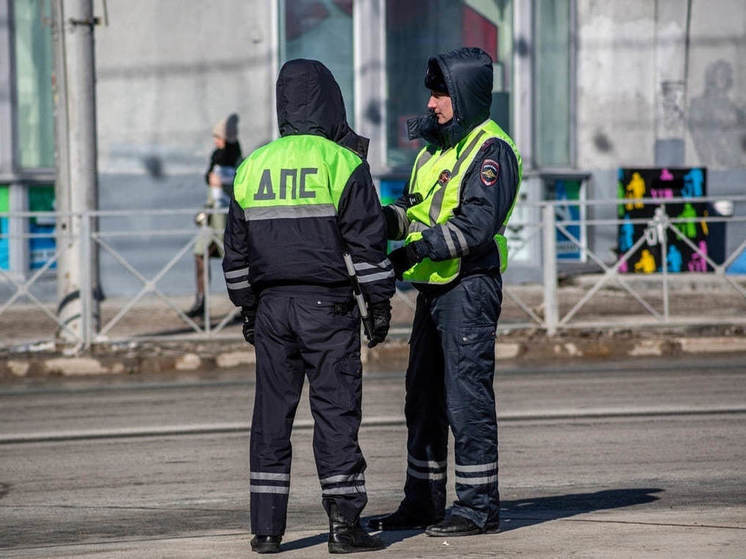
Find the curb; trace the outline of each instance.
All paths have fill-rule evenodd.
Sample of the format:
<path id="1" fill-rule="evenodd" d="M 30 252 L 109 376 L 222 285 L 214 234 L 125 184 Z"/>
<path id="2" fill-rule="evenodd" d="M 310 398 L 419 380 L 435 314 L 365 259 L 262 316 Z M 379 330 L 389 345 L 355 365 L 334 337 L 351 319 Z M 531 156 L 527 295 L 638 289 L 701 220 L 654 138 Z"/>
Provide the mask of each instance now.
<path id="1" fill-rule="evenodd" d="M 241 341 L 214 341 L 197 344 L 188 342 L 130 343 L 126 348 L 108 347 L 97 348 L 86 354 L 70 356 L 54 351 L 15 353 L 10 352 L 0 353 L 0 379 L 53 376 L 74 376 L 190 372 L 253 368 L 255 364 L 254 349 Z M 627 332 L 585 332 L 548 337 L 542 333 L 507 333 L 495 346 L 496 362 L 533 362 L 578 359 L 629 359 L 687 355 L 746 354 L 746 338 L 741 331 L 734 331 L 724 335 L 685 336 L 678 333 L 645 332 L 634 334 Z M 391 340 L 372 349 L 362 347 L 361 358 L 367 368 L 406 370 L 410 346 L 402 340 Z"/>

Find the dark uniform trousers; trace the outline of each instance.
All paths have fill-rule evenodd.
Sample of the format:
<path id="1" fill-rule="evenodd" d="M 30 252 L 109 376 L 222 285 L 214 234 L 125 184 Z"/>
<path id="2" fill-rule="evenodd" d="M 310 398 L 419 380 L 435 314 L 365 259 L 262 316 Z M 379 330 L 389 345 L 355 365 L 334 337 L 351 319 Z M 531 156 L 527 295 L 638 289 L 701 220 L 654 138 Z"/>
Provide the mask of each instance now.
<path id="1" fill-rule="evenodd" d="M 481 527 L 497 519 L 499 514 L 497 424 L 493 385 L 494 369 L 495 334 L 501 307 L 502 291 L 499 277 L 472 275 L 464 278 L 453 288 L 440 295 L 418 295 L 411 339 L 410 358 L 406 378 L 406 394 L 405 413 L 408 430 L 408 463 L 404 507 L 431 516 L 442 516 L 446 503 L 446 485 L 448 426 L 452 429 L 455 442 L 455 469 L 457 498 L 451 513 L 467 517 Z"/>
<path id="2" fill-rule="evenodd" d="M 309 377 L 311 410 L 314 420 L 313 449 L 322 492 L 322 504 L 329 513 L 329 503 L 333 501 L 346 520 L 356 520 L 367 501 L 364 479 L 365 461 L 358 443 L 358 433 L 361 417 L 362 369 L 360 358 L 360 329 L 359 314 L 351 299 L 308 294 L 293 296 L 286 292 L 267 289 L 261 293 L 256 320 L 256 388 L 250 442 L 250 504 L 252 533 L 263 535 L 281 535 L 285 532 L 292 452 L 290 439 L 293 420 L 302 390 L 305 375 Z"/>

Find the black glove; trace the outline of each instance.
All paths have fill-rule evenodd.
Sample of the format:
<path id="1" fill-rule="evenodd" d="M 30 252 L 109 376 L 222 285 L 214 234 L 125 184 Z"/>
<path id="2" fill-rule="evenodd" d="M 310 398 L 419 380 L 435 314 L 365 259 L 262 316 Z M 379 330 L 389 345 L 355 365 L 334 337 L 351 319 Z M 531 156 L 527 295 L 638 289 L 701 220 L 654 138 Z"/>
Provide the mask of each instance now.
<path id="1" fill-rule="evenodd" d="M 410 268 L 415 264 L 423 260 L 424 256 L 422 253 L 423 245 L 422 241 L 416 241 L 399 248 L 391 252 L 388 257 L 392 264 L 397 279 L 401 280 L 404 272 Z"/>
<path id="2" fill-rule="evenodd" d="M 383 206 L 382 211 L 385 222 L 385 230 L 386 238 L 391 239 L 399 238 L 401 233 L 399 230 L 399 222 L 396 210 L 389 206 Z"/>
<path id="3" fill-rule="evenodd" d="M 241 308 L 242 324 L 242 332 L 245 339 L 249 344 L 254 345 L 255 341 L 255 329 L 256 307 L 248 307 L 244 306 Z"/>
<path id="4" fill-rule="evenodd" d="M 371 339 L 368 344 L 368 347 L 371 348 L 384 341 L 388 333 L 391 319 L 391 306 L 389 300 L 379 302 L 375 303 L 370 306 L 370 320 L 372 328 L 371 335 Z"/>

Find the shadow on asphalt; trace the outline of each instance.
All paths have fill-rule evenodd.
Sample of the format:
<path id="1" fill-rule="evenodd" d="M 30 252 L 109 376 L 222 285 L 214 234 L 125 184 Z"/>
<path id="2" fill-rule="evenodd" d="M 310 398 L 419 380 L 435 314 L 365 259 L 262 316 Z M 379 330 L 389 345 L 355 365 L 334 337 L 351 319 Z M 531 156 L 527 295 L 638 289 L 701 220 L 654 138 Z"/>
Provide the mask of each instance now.
<path id="1" fill-rule="evenodd" d="M 301 549 L 325 543 L 328 541 L 329 534 L 326 532 L 292 541 L 282 543 L 281 551 L 288 551 Z M 402 541 L 410 537 L 416 536 L 423 532 L 421 530 L 409 530 L 405 531 L 393 531 L 377 533 L 376 536 L 384 541 L 387 547 L 394 543 Z M 365 527 L 366 524 L 365 519 L 361 519 Z"/>
<path id="2" fill-rule="evenodd" d="M 635 488 L 633 489 L 613 489 L 600 491 L 592 493 L 582 493 L 562 495 L 558 496 L 523 499 L 501 502 L 500 527 L 501 532 L 512 530 L 594 511 L 620 508 L 657 501 L 660 497 L 654 494 L 664 491 L 658 488 Z"/>
<path id="3" fill-rule="evenodd" d="M 582 493 L 514 500 L 501 502 L 500 520 L 500 533 L 555 520 L 591 512 L 625 507 L 653 502 L 661 498 L 655 494 L 665 490 L 657 488 L 635 488 L 633 489 L 612 489 L 589 493 Z M 423 530 L 384 531 L 376 535 L 384 540 L 387 546 L 421 534 Z M 287 549 L 296 549 L 317 544 L 326 540 L 328 534 L 305 538 L 289 543 Z M 365 526 L 371 517 L 360 518 Z"/>
<path id="4" fill-rule="evenodd" d="M 329 535 L 327 531 L 326 533 L 322 533 L 312 536 L 305 537 L 294 541 L 283 542 L 281 546 L 281 551 L 288 551 L 302 549 L 308 547 L 312 547 L 327 542 Z"/>

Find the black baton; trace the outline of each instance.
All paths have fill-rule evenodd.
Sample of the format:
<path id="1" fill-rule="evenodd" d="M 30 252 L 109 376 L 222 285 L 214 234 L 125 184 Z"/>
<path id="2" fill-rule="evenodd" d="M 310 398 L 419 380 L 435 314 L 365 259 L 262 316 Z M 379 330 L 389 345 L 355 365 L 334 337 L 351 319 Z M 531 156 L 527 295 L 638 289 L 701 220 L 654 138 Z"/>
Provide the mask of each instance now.
<path id="1" fill-rule="evenodd" d="M 373 331 L 371 319 L 368 310 L 368 306 L 360 287 L 360 285 L 354 266 L 352 259 L 349 253 L 344 253 L 343 257 L 352 286 L 354 296 L 359 309 L 365 334 L 370 342 L 372 339 L 372 333 Z"/>

